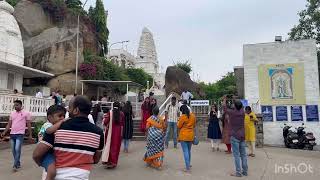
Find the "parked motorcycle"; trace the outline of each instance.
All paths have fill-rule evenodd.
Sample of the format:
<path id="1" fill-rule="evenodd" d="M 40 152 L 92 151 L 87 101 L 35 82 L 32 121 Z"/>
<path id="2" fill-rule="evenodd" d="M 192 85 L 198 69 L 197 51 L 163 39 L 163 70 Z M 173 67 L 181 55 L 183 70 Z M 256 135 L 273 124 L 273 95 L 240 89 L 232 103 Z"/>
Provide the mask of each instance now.
<path id="1" fill-rule="evenodd" d="M 283 131 L 283 133 L 284 143 L 287 148 L 300 149 L 304 149 L 313 150 L 313 147 L 316 145 L 315 140 L 316 140 L 312 132 L 307 132 L 307 134 L 304 130 L 304 128 L 305 130 L 304 123 L 300 127 L 296 128 L 296 132 L 289 130 L 293 127 L 286 124 L 284 124 Z"/>

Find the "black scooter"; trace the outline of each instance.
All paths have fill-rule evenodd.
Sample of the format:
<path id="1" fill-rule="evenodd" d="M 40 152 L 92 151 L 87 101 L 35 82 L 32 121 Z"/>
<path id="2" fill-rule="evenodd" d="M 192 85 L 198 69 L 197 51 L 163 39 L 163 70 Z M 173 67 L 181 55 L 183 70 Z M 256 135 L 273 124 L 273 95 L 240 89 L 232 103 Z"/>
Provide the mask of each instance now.
<path id="1" fill-rule="evenodd" d="M 295 129 L 298 131 L 294 132 L 290 130 L 292 126 L 290 126 L 286 124 L 284 124 L 285 126 L 283 129 L 283 133 L 284 143 L 287 148 L 300 149 L 304 149 L 313 150 L 313 147 L 316 145 L 315 140 L 316 140 L 312 132 L 305 133 L 304 128 L 305 130 L 304 123 L 299 127 Z"/>

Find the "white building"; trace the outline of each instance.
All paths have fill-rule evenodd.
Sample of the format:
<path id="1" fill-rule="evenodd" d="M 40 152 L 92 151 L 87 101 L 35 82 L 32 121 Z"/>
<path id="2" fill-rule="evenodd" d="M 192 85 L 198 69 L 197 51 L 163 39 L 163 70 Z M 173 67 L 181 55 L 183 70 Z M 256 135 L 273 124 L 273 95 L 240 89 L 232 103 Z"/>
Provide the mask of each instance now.
<path id="1" fill-rule="evenodd" d="M 108 55 L 108 57 L 111 61 L 113 63 L 121 67 L 126 68 L 135 67 L 135 57 L 127 51 L 123 49 L 112 49 Z"/>
<path id="2" fill-rule="evenodd" d="M 9 4 L 5 1 L 0 1 L 0 102 L 1 106 L 0 110 L 0 114 L 5 114 L 12 111 L 13 100 L 18 98 L 15 96 L 8 95 L 12 94 L 14 89 L 18 90 L 18 92 L 22 92 L 23 84 L 23 80 L 27 78 L 46 77 L 51 77 L 55 75 L 48 73 L 39 70 L 24 66 L 24 49 L 21 35 L 19 27 L 17 22 L 12 14 L 14 12 L 14 8 Z M 37 103 L 37 111 L 40 111 L 41 105 L 39 104 L 40 100 L 33 99 L 26 96 L 19 96 L 18 100 L 19 99 L 23 100 L 24 105 L 29 111 L 33 111 L 31 104 L 33 103 Z M 43 105 L 47 102 L 41 102 Z M 44 110 L 45 113 L 45 108 L 43 108 Z"/>
<path id="3" fill-rule="evenodd" d="M 318 146 L 320 143 L 319 103 L 319 84 L 316 40 L 301 40 L 299 41 L 281 41 L 268 43 L 254 44 L 248 44 L 244 45 L 243 50 L 244 84 L 245 97 L 257 113 L 262 113 L 264 121 L 264 140 L 265 144 L 276 145 L 283 145 L 282 128 L 284 123 L 288 123 L 295 127 L 299 126 L 304 122 L 306 126 L 306 131 L 310 131 L 314 133 Z"/>

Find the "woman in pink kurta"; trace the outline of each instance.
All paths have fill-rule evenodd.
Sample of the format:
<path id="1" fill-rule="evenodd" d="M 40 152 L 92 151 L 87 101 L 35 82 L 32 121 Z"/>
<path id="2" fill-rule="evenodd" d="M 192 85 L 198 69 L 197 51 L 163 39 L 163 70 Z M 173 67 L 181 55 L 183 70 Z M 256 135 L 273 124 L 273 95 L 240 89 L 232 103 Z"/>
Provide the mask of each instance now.
<path id="1" fill-rule="evenodd" d="M 120 103 L 118 102 L 114 102 L 113 107 L 113 109 L 108 112 L 105 116 L 103 122 L 103 123 L 105 127 L 105 146 L 102 159 L 102 163 L 108 168 L 115 168 L 117 165 L 121 146 L 122 138 L 122 132 L 124 124 L 125 118 L 124 114 L 120 110 Z"/>

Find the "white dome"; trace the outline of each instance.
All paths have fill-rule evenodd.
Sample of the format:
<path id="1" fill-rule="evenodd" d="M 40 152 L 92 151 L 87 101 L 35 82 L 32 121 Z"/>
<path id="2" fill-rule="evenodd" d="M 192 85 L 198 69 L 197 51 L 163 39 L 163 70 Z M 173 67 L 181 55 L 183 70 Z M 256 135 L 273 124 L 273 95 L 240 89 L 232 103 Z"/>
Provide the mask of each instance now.
<path id="1" fill-rule="evenodd" d="M 20 30 L 17 22 L 14 16 L 12 15 L 14 11 L 14 8 L 9 4 L 5 1 L 0 1 L 0 61 L 22 65 L 24 64 L 24 51 L 22 39 Z"/>

